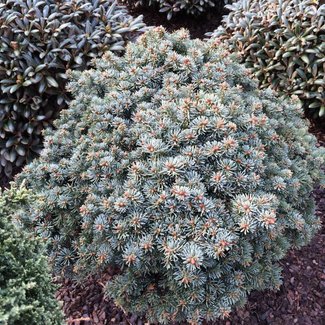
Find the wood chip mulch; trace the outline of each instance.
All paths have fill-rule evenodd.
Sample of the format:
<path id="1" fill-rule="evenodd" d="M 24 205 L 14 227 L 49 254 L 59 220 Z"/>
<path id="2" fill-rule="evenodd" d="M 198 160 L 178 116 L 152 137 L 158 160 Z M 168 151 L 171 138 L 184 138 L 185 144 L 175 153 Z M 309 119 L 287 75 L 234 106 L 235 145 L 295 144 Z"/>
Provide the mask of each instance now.
<path id="1" fill-rule="evenodd" d="M 193 16 L 184 15 L 180 13 L 175 13 L 169 21 L 165 12 L 159 12 L 159 8 L 156 6 L 145 6 L 133 5 L 137 1 L 127 0 L 119 0 L 121 4 L 127 5 L 130 14 L 136 17 L 143 14 L 143 20 L 147 26 L 164 26 L 168 32 L 172 32 L 182 28 L 186 28 L 189 31 L 192 38 L 198 38 L 202 39 L 207 38 L 206 33 L 214 31 L 220 24 L 223 16 L 227 14 L 228 11 L 221 2 L 212 7 L 205 13 L 197 17 Z"/>

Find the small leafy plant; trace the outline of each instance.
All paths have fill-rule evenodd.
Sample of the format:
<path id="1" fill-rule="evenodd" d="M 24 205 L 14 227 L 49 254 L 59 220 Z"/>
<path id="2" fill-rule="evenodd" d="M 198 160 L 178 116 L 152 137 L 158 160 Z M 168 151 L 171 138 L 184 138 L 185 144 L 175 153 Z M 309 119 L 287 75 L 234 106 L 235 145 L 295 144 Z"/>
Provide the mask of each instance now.
<path id="1" fill-rule="evenodd" d="M 143 28 L 142 17 L 134 19 L 129 15 L 124 7 L 118 6 L 113 0 L 66 0 L 62 1 L 48 0 L 30 0 L 26 1 L 8 0 L 0 4 L 0 156 L 0 170 L 1 178 L 5 175 L 10 178 L 13 172 L 40 152 L 42 145 L 41 131 L 45 128 L 52 125 L 52 121 L 57 117 L 61 109 L 66 108 L 69 97 L 65 89 L 67 77 L 66 73 L 68 69 L 83 70 L 91 66 L 91 62 L 94 58 L 99 57 L 107 50 L 116 51 L 122 51 L 127 40 L 131 39 Z"/>
<path id="2" fill-rule="evenodd" d="M 302 100 L 307 115 L 316 117 L 325 115 L 325 76 L 324 72 L 325 62 L 325 5 L 317 0 L 286 0 L 282 1 L 266 0 L 243 0 L 226 7 L 230 10 L 229 15 L 224 17 L 223 24 L 211 35 L 226 41 L 232 50 L 241 54 L 243 62 L 250 68 L 258 79 L 262 88 L 270 86 L 276 90 L 289 95 L 295 94 Z"/>
<path id="3" fill-rule="evenodd" d="M 107 293 L 127 311 L 146 314 L 149 320 L 165 324 L 185 320 L 195 323 L 227 316 L 233 307 L 244 303 L 250 290 L 280 287 L 282 270 L 276 262 L 283 257 L 291 246 L 300 246 L 307 243 L 319 227 L 319 219 L 314 215 L 313 187 L 322 177 L 320 166 L 324 163 L 324 151 L 316 147 L 316 139 L 308 133 L 308 126 L 302 118 L 298 97 L 292 101 L 279 96 L 270 89 L 259 91 L 249 72 L 217 41 L 191 40 L 184 29 L 170 35 L 161 27 L 141 36 L 135 44 L 128 44 L 124 57 L 119 57 L 110 52 L 96 62 L 95 69 L 83 72 L 75 72 L 69 87 L 75 98 L 55 123 L 56 130 L 46 130 L 45 147 L 39 159 L 26 166 L 18 181 L 24 180 L 39 199 L 21 218 L 47 240 L 55 272 L 79 278 L 115 265 L 121 271 L 107 286 Z"/>
<path id="4" fill-rule="evenodd" d="M 50 271 L 48 267 L 47 259 L 44 254 L 44 248 L 39 239 L 19 228 L 14 223 L 13 218 L 21 206 L 31 201 L 31 193 L 27 191 L 24 187 L 14 187 L 9 190 L 0 193 L 0 324 L 7 325 L 23 325 L 27 324 L 34 325 L 63 325 L 63 318 L 56 300 L 54 294 L 55 289 L 51 282 L 51 278 Z"/>

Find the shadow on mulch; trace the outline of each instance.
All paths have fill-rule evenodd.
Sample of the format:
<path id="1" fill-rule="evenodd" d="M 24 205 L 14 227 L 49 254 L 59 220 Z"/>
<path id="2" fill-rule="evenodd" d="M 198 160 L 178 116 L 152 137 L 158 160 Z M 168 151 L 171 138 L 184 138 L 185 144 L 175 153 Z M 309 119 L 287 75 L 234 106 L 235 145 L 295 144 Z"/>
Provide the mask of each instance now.
<path id="1" fill-rule="evenodd" d="M 278 292 L 271 291 L 254 292 L 250 295 L 246 306 L 233 312 L 229 319 L 206 324 L 209 325 L 325 325 L 325 218 L 325 189 L 315 189 L 314 194 L 318 203 L 317 214 L 322 218 L 323 227 L 309 245 L 300 250 L 291 250 L 287 256 L 281 263 L 283 270 L 283 284 Z M 148 324 L 145 319 L 130 314 L 126 315 L 123 311 L 117 308 L 112 301 L 104 297 L 104 284 L 111 279 L 113 272 L 101 277 L 97 276 L 89 278 L 83 285 L 78 285 L 67 280 L 59 283 L 60 287 L 57 293 L 57 298 L 63 302 L 63 309 L 69 325 L 107 325 L 124 324 L 141 325 Z"/>
<path id="2" fill-rule="evenodd" d="M 195 17 L 181 14 L 182 13 L 177 13 L 173 16 L 171 20 L 167 20 L 166 13 L 159 12 L 159 8 L 155 6 L 134 6 L 130 4 L 133 3 L 129 0 L 129 4 L 126 0 L 122 4 L 126 4 L 131 14 L 135 17 L 142 15 L 144 16 L 144 22 L 149 26 L 159 26 L 161 25 L 165 27 L 167 31 L 172 32 L 181 28 L 185 28 L 188 29 L 192 38 L 198 38 L 202 39 L 207 37 L 204 35 L 208 32 L 213 32 L 220 24 L 223 16 L 227 14 L 228 10 L 224 6 L 220 4 L 213 7 L 199 17 Z"/>
<path id="3" fill-rule="evenodd" d="M 14 167 L 13 170 L 12 174 L 13 176 L 11 177 L 6 176 L 4 173 L 5 172 L 0 173 L 0 190 L 2 189 L 6 189 L 10 187 L 10 181 L 11 183 L 14 179 L 14 176 L 20 173 L 23 167 Z"/>

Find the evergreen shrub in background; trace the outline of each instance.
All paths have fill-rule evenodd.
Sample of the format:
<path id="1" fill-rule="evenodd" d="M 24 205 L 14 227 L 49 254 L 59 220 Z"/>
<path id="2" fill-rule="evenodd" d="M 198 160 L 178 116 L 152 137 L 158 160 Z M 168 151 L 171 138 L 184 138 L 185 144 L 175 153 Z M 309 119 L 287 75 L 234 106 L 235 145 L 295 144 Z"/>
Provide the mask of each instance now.
<path id="1" fill-rule="evenodd" d="M 314 214 L 313 186 L 321 179 L 320 167 L 324 160 L 324 152 L 317 148 L 314 136 L 308 134 L 308 126 L 302 117 L 298 98 L 285 99 L 269 89 L 260 91 L 247 70 L 217 41 L 190 40 L 187 32 L 182 30 L 170 35 L 162 28 L 157 28 L 140 37 L 137 43 L 127 45 L 125 56 L 119 57 L 110 52 L 96 62 L 96 68 L 82 73 L 75 72 L 69 88 L 75 97 L 70 106 L 55 123 L 56 130 L 46 130 L 45 147 L 39 159 L 28 165 L 20 176 L 19 181 L 26 179 L 28 186 L 38 197 L 37 203 L 23 214 L 22 221 L 31 226 L 49 242 L 49 249 L 55 272 L 79 278 L 103 270 L 110 265 L 119 266 L 120 272 L 107 286 L 107 294 L 128 311 L 145 314 L 149 320 L 164 323 L 183 320 L 198 322 L 228 316 L 232 307 L 244 303 L 250 290 L 280 287 L 281 281 L 281 267 L 275 262 L 284 257 L 289 248 L 306 244 L 319 227 L 319 220 Z"/>
<path id="2" fill-rule="evenodd" d="M 325 4 L 318 0 L 241 0 L 227 7 L 230 11 L 229 15 L 225 16 L 222 25 L 213 33 L 211 37 L 219 37 L 227 42 L 231 50 L 241 54 L 242 60 L 253 72 L 258 79 L 262 88 L 271 87 L 277 91 L 290 95 L 295 94 L 302 100 L 307 116 L 317 117 L 325 115 Z"/>
<path id="3" fill-rule="evenodd" d="M 128 14 L 126 8 L 119 6 L 112 0 L 30 0 L 26 1 L 12 0 L 1 0 L 0 5 L 0 154 L 0 178 L 6 176 L 10 179 L 13 173 L 38 153 L 42 147 L 42 130 L 51 125 L 61 109 L 66 108 L 69 97 L 65 89 L 67 77 L 65 72 L 69 69 L 83 70 L 91 66 L 91 60 L 101 56 L 106 50 L 119 51 L 124 49 L 125 42 L 133 38 L 143 28 L 142 17 L 134 19 Z"/>
<path id="4" fill-rule="evenodd" d="M 44 252 L 44 248 L 39 239 L 17 227 L 14 223 L 13 216 L 19 209 L 31 199 L 31 195 L 24 187 L 18 188 L 14 187 L 4 192 L 0 192 L 0 324 L 5 325 L 59 325 L 63 324 L 63 318 L 54 295 L 54 287 L 51 282 L 51 275 Z"/>

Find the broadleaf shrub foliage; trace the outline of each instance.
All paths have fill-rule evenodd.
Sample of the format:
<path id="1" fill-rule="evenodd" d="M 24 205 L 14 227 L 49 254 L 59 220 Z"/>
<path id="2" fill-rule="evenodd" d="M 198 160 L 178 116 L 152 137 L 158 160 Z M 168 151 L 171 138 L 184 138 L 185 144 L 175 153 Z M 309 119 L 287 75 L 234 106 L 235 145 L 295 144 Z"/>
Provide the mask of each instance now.
<path id="1" fill-rule="evenodd" d="M 133 38 L 144 26 L 141 15 L 135 19 L 130 16 L 125 8 L 117 5 L 113 0 L 66 0 L 62 1 L 50 0 L 30 0 L 26 1 L 8 0 L 0 2 L 0 152 L 0 173 L 10 178 L 13 172 L 36 155 L 42 149 L 42 140 L 41 133 L 43 129 L 51 125 L 61 109 L 66 108 L 69 97 L 65 89 L 67 78 L 66 73 L 68 69 L 83 70 L 91 66 L 92 59 L 101 56 L 106 50 L 119 51 L 123 50 L 126 41 Z"/>
<path id="2" fill-rule="evenodd" d="M 245 62 L 247 67 L 251 68 L 263 88 L 270 86 L 276 90 L 289 95 L 295 94 L 302 100 L 307 115 L 316 117 L 325 115 L 325 75 L 324 71 L 325 63 L 325 5 L 317 0 L 244 0 L 236 2 L 226 7 L 230 10 L 229 15 L 225 16 L 222 24 L 212 35 L 226 41 L 231 50 L 236 51 L 242 55 L 242 62 Z"/>
<path id="3" fill-rule="evenodd" d="M 129 44 L 123 57 L 109 53 L 96 62 L 96 69 L 73 74 L 74 78 L 69 86 L 75 98 L 57 121 L 55 131 L 47 131 L 45 146 L 40 158 L 26 167 L 19 179 L 27 179 L 30 188 L 40 197 L 23 221 L 32 225 L 48 240 L 55 271 L 79 277 L 103 270 L 109 265 L 119 266 L 120 272 L 107 287 L 108 294 L 127 310 L 145 314 L 150 320 L 165 323 L 182 320 L 198 322 L 204 318 L 212 320 L 229 314 L 232 306 L 243 303 L 250 290 L 279 287 L 281 269 L 275 262 L 283 257 L 289 248 L 307 243 L 318 227 L 319 221 L 314 214 L 314 203 L 310 194 L 316 181 L 321 178 L 320 167 L 324 160 L 324 152 L 316 148 L 314 136 L 308 134 L 306 122 L 301 119 L 301 109 L 297 98 L 292 101 L 279 97 L 271 90 L 260 91 L 247 70 L 219 42 L 191 40 L 184 29 L 170 35 L 161 27 L 142 35 L 135 44 Z"/>
<path id="4" fill-rule="evenodd" d="M 44 247 L 40 240 L 15 225 L 13 218 L 21 206 L 30 202 L 32 195 L 23 187 L 14 187 L 9 190 L 0 193 L 0 324 L 7 325 L 23 325 L 27 324 L 34 325 L 63 325 L 63 318 L 54 295 L 55 289 L 51 282 L 51 277 L 47 259 L 44 253 Z"/>

